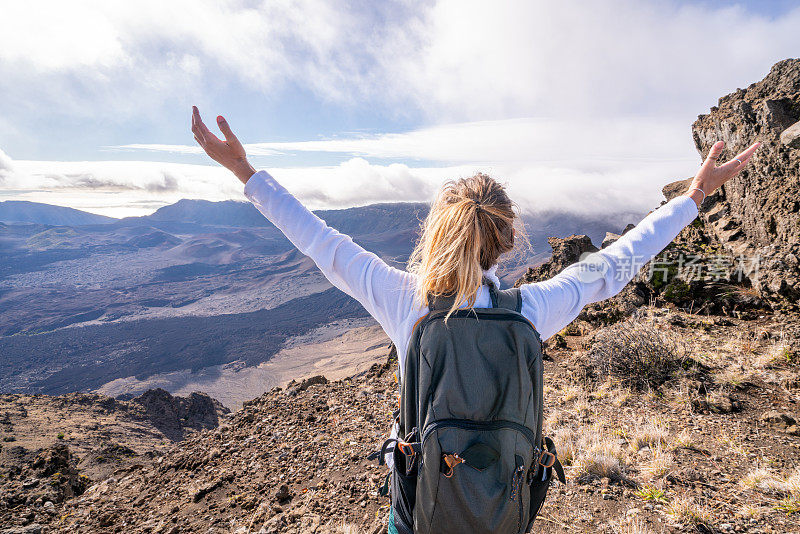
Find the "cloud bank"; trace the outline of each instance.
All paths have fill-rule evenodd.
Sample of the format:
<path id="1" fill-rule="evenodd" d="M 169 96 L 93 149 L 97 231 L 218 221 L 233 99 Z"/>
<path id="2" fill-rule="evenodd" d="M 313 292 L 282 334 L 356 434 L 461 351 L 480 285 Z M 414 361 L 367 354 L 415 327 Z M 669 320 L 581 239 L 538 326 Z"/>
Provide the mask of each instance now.
<path id="1" fill-rule="evenodd" d="M 800 51 L 800 6 L 775 17 L 738 4 L 614 0 L 573 2 L 444 0 L 426 2 L 318 0 L 209 0 L 73 2 L 36 1 L 4 5 L 0 27 L 0 146 L 14 156 L 13 147 L 58 146 L 83 147 L 93 139 L 87 132 L 113 133 L 96 145 L 134 161 L 13 161 L 0 152 L 0 196 L 54 201 L 113 215 L 144 211 L 181 198 L 242 198 L 240 185 L 220 168 L 179 162 L 206 162 L 188 134 L 188 102 L 235 102 L 249 153 L 312 207 L 336 207 L 388 200 L 429 200 L 442 180 L 485 170 L 505 181 L 521 206 L 530 209 L 645 211 L 658 203 L 662 184 L 693 174 L 699 161 L 691 143 L 689 125 L 722 95 L 761 78 L 773 63 Z M 344 133 L 321 138 L 325 113 L 311 114 L 296 94 L 306 95 L 322 112 L 396 117 L 403 128 L 379 127 L 368 135 Z M 271 138 L 254 132 L 258 127 L 275 133 Z M 146 162 L 155 154 L 165 162 Z"/>

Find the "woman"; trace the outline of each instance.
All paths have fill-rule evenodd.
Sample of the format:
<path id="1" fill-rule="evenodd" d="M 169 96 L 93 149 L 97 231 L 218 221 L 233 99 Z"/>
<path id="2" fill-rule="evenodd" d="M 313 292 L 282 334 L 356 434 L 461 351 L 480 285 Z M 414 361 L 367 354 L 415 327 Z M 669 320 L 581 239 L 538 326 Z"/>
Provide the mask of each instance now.
<path id="1" fill-rule="evenodd" d="M 491 307 L 490 294 L 482 281 L 485 276 L 499 287 L 496 271 L 498 258 L 513 248 L 515 215 L 511 201 L 500 184 L 483 174 L 446 183 L 440 192 L 423 226 L 422 235 L 410 261 L 410 272 L 393 268 L 334 229 L 308 210 L 265 171 L 257 171 L 248 163 L 244 149 L 222 116 L 216 118 L 226 140 L 219 140 L 203 123 L 196 106 L 193 110 L 192 129 L 197 141 L 210 157 L 233 172 L 245 184 L 244 193 L 267 218 L 302 252 L 312 258 L 332 284 L 360 302 L 379 323 L 396 346 L 402 373 L 412 329 L 419 319 L 428 313 L 427 294 L 457 294 L 450 312 L 459 307 Z M 613 244 L 583 261 L 567 268 L 551 280 L 521 285 L 522 313 L 535 327 L 544 341 L 574 320 L 585 305 L 612 297 L 620 291 L 637 272 L 630 265 L 642 266 L 662 250 L 697 216 L 699 206 L 706 197 L 744 168 L 760 144 L 756 143 L 725 164 L 715 165 L 725 143 L 717 141 L 686 192 L 657 209 Z"/>

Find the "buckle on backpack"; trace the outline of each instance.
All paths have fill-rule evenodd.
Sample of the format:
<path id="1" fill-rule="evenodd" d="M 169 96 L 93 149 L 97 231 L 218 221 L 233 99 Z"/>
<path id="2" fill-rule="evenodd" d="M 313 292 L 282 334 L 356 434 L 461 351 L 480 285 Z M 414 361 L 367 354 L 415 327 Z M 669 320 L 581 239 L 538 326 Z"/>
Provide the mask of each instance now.
<path id="1" fill-rule="evenodd" d="M 413 458 L 416 453 L 415 452 L 412 444 L 404 441 L 398 441 L 396 445 L 400 452 L 409 457 Z"/>
<path id="2" fill-rule="evenodd" d="M 550 468 L 555 464 L 556 460 L 556 455 L 551 452 L 544 450 L 540 456 L 538 464 L 545 468 Z"/>

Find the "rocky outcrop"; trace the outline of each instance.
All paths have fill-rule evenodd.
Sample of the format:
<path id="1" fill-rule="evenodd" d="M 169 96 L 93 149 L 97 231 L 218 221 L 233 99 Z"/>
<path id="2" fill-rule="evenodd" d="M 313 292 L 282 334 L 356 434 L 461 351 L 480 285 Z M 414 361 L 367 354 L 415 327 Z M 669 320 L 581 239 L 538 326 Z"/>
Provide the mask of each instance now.
<path id="1" fill-rule="evenodd" d="M 577 318 L 596 326 L 612 324 L 630 315 L 641 306 L 649 303 L 660 306 L 669 306 L 700 314 L 710 313 L 747 318 L 752 318 L 769 308 L 768 303 L 750 287 L 749 281 L 739 274 L 735 264 L 717 265 L 718 272 L 713 272 L 714 262 L 724 258 L 710 236 L 708 230 L 702 220 L 697 220 L 682 231 L 671 244 L 652 261 L 644 265 L 630 283 L 615 297 L 584 307 Z M 574 235 L 566 238 L 549 238 L 553 251 L 551 259 L 539 266 L 530 269 L 516 282 L 515 286 L 549 279 L 581 259 L 583 255 L 597 251 L 587 236 Z M 609 233 L 603 243 L 604 249 L 633 227 L 629 225 L 619 234 Z M 671 186 L 676 191 L 685 192 L 685 184 Z M 694 263 L 705 265 L 699 272 L 695 270 Z M 672 190 L 665 188 L 665 195 L 669 196 Z"/>
<path id="2" fill-rule="evenodd" d="M 760 292 L 796 299 L 800 297 L 800 263 L 797 258 L 800 254 L 800 59 L 788 59 L 775 64 L 763 80 L 721 98 L 708 114 L 700 115 L 692 128 L 694 142 L 703 159 L 717 139 L 725 141 L 726 148 L 722 158 L 729 158 L 756 141 L 764 143 L 751 161 L 750 166 L 705 201 L 703 218 L 710 233 L 731 254 L 757 260 L 758 268 L 748 275 L 753 287 Z M 672 183 L 672 190 L 681 187 Z"/>
<path id="3" fill-rule="evenodd" d="M 131 401 L 145 407 L 146 416 L 152 424 L 173 441 L 183 440 L 185 429 L 202 430 L 218 427 L 220 415 L 230 413 L 230 410 L 226 408 L 217 401 L 204 393 L 194 392 L 187 397 L 174 396 L 159 387 L 147 391 Z"/>
<path id="4" fill-rule="evenodd" d="M 548 261 L 536 267 L 528 268 L 527 272 L 515 283 L 515 287 L 527 283 L 545 280 L 554 276 L 570 265 L 579 261 L 584 254 L 595 252 L 598 250 L 592 243 L 590 238 L 585 235 L 572 235 L 565 238 L 549 237 L 548 242 L 552 249 L 552 256 Z"/>
<path id="5" fill-rule="evenodd" d="M 131 400 L 121 400 L 94 393 L 73 393 L 57 396 L 13 394 L 0 395 L 0 533 L 8 532 L 2 527 L 14 524 L 22 531 L 60 516 L 58 509 L 63 503 L 81 495 L 96 480 L 105 480 L 119 469 L 139 469 L 152 463 L 171 442 L 177 442 L 196 435 L 198 431 L 215 429 L 229 411 L 207 395 L 196 392 L 186 397 L 174 396 L 163 390 L 151 390 Z M 57 532 L 52 529 L 41 532 Z"/>
<path id="6" fill-rule="evenodd" d="M 598 250 L 586 235 L 574 235 L 564 238 L 557 238 L 553 237 L 548 239 L 553 251 L 551 259 L 537 267 L 531 268 L 515 283 L 515 287 L 528 283 L 537 282 L 549 279 L 558 274 L 570 265 L 581 260 L 584 255 L 592 253 Z M 649 291 L 641 282 L 637 282 L 627 285 L 619 295 L 613 299 L 588 306 L 582 310 L 579 319 L 587 321 L 593 324 L 609 324 L 629 315 L 637 308 L 647 302 Z M 630 229 L 630 225 L 623 230 L 623 234 Z M 604 246 L 608 246 L 608 237 L 604 242 Z"/>

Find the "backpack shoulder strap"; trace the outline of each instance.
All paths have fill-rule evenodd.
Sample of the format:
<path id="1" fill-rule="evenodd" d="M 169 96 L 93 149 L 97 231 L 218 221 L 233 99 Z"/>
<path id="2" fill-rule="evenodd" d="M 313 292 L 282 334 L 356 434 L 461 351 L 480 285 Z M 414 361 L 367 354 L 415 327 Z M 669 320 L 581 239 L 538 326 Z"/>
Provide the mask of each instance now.
<path id="1" fill-rule="evenodd" d="M 512 288 L 504 290 L 498 290 L 492 281 L 484 276 L 483 281 L 488 287 L 491 297 L 493 307 L 508 309 L 521 313 L 521 294 L 519 288 Z"/>
<path id="2" fill-rule="evenodd" d="M 512 288 L 498 291 L 498 303 L 497 307 L 508 309 L 521 313 L 521 308 L 522 300 L 521 293 L 519 288 Z"/>
<path id="3" fill-rule="evenodd" d="M 455 301 L 455 294 L 445 295 L 435 295 L 432 293 L 428 293 L 428 306 L 430 311 L 439 310 L 449 310 L 453 305 Z"/>

